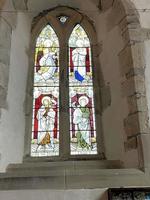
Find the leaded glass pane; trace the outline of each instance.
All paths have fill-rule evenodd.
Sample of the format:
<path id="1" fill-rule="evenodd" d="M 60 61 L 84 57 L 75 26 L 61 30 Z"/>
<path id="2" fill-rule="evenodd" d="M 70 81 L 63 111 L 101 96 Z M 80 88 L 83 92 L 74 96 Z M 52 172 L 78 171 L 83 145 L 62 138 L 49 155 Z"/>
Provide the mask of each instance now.
<path id="1" fill-rule="evenodd" d="M 93 84 L 92 79 L 91 56 L 91 51 L 90 47 L 82 48 L 74 48 L 70 47 L 69 52 L 69 59 L 70 57 L 69 64 L 70 65 L 69 68 L 70 86 L 73 85 L 81 85 L 81 83 L 85 85 L 89 86 Z"/>
<path id="2" fill-rule="evenodd" d="M 38 38 L 37 37 L 36 47 L 42 47 L 40 48 L 44 47 L 48 48 L 47 47 L 53 48 L 51 47 L 59 47 L 59 41 L 57 36 L 55 32 L 51 26 L 49 25 L 47 25 L 41 32 Z"/>
<path id="3" fill-rule="evenodd" d="M 90 42 L 86 33 L 82 27 L 78 24 L 73 30 L 69 40 L 69 99 L 70 99 L 69 103 L 70 109 L 70 140 L 71 142 L 70 147 L 71 151 L 71 155 L 97 154 L 96 132 L 95 121 L 95 113 L 93 93 L 92 69 L 91 52 Z"/>
<path id="4" fill-rule="evenodd" d="M 51 26 L 47 25 L 42 31 L 37 39 L 35 51 L 35 56 L 34 79 L 33 103 L 32 131 L 31 152 L 31 156 L 35 157 L 48 156 L 55 156 L 59 155 L 59 42 L 57 36 Z"/>
<path id="5" fill-rule="evenodd" d="M 79 47 L 83 48 L 84 47 L 90 47 L 90 41 L 86 33 L 82 27 L 82 26 L 78 24 L 79 25 L 76 25 L 74 29 L 73 30 L 73 31 L 69 40 L 69 47 L 75 47 L 75 48 Z"/>

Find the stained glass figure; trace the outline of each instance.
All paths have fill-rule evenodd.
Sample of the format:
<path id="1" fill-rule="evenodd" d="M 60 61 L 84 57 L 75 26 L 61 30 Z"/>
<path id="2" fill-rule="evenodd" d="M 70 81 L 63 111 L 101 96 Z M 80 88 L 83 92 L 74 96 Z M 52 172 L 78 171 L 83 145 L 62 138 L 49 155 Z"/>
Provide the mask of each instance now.
<path id="1" fill-rule="evenodd" d="M 92 71 L 91 52 L 90 41 L 86 33 L 82 27 L 78 24 L 74 28 L 69 40 L 69 87 L 70 109 L 70 129 L 71 145 L 70 143 L 71 149 L 71 155 L 97 154 L 96 132 L 95 121 L 95 112 L 94 105 L 93 90 Z"/>
<path id="2" fill-rule="evenodd" d="M 47 25 L 41 32 L 38 38 L 37 38 L 35 54 L 34 80 L 34 92 L 33 109 L 32 132 L 31 152 L 31 156 L 35 157 L 48 156 L 55 156 L 59 155 L 59 42 L 56 34 L 50 25 Z"/>

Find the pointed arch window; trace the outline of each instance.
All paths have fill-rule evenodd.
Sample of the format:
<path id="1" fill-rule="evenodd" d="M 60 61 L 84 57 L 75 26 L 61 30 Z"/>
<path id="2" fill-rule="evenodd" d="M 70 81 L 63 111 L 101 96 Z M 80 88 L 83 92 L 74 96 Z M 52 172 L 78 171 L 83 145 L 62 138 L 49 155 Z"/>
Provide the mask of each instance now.
<path id="1" fill-rule="evenodd" d="M 34 32 L 36 36 L 34 40 L 34 76 L 33 85 L 32 118 L 32 131 L 29 133 L 31 138 L 29 154 L 30 157 L 45 157 L 56 160 L 80 158 L 95 157 L 103 156 L 99 145 L 100 138 L 95 128 L 100 126 L 96 122 L 98 117 L 95 113 L 95 98 L 93 72 L 95 67 L 93 64 L 93 52 L 91 40 L 91 35 L 95 34 L 90 24 L 86 18 L 85 23 L 81 23 L 82 16 L 74 11 L 71 16 L 69 11 L 66 15 L 61 13 L 59 16 L 57 12 L 53 16 L 47 15 L 45 26 L 40 29 L 40 33 L 37 34 L 38 30 L 36 27 Z M 89 34 L 85 27 L 86 22 L 88 25 L 91 33 Z M 65 20 L 61 23 L 60 16 Z M 41 27 L 41 23 L 42 19 L 39 23 Z M 76 19 L 74 16 L 76 13 Z"/>

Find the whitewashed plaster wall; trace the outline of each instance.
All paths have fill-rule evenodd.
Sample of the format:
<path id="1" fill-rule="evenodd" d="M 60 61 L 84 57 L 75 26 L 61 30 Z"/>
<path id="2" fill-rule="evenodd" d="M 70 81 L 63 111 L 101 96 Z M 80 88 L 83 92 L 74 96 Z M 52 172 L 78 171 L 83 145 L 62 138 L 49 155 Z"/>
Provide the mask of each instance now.
<path id="1" fill-rule="evenodd" d="M 4 171 L 6 167 L 9 163 L 17 163 L 22 162 L 23 154 L 25 128 L 24 103 L 26 92 L 26 84 L 28 68 L 33 66 L 28 66 L 28 52 L 30 40 L 30 35 L 31 23 L 34 16 L 39 15 L 37 14 L 45 9 L 54 7 L 58 5 L 63 5 L 78 8 L 85 14 L 89 16 L 94 22 L 98 37 L 99 43 L 103 42 L 102 51 L 99 57 L 105 83 L 110 85 L 111 95 L 111 105 L 103 112 L 103 127 L 106 151 L 106 157 L 109 159 L 119 159 L 125 161 L 127 167 L 137 166 L 137 154 L 136 149 L 129 153 L 125 153 L 124 148 L 124 142 L 126 138 L 123 125 L 123 121 L 127 114 L 127 103 L 122 95 L 120 73 L 118 54 L 123 46 L 122 40 L 119 29 L 116 25 L 113 29 L 109 29 L 109 25 L 108 18 L 110 10 L 104 13 L 100 13 L 98 9 L 92 1 L 86 0 L 86 8 L 85 5 L 85 1 L 76 0 L 76 1 L 67 0 L 61 1 L 52 1 L 50 4 L 48 0 L 39 1 L 35 0 L 30 0 L 28 4 L 29 13 L 23 12 L 18 13 L 17 18 L 17 23 L 12 35 L 11 54 L 9 77 L 9 85 L 7 101 L 8 103 L 8 108 L 2 111 L 0 129 L 0 151 L 1 155 L 0 166 L 0 170 Z M 147 40 L 146 45 L 146 59 L 147 63 L 146 70 L 146 77 L 147 95 L 150 96 L 150 85 L 149 81 L 150 69 L 150 55 L 150 44 Z M 141 10 L 140 17 L 142 26 L 145 27 L 150 28 L 150 21 L 149 12 L 143 13 Z M 132 0 L 139 9 L 147 8 L 150 3 L 148 0 Z M 149 109 L 150 107 L 150 100 L 149 103 Z"/>
<path id="2" fill-rule="evenodd" d="M 13 31 L 12 34 L 11 51 L 10 60 L 9 83 L 7 101 L 8 108 L 2 110 L 0 129 L 0 144 L 1 158 L 0 165 L 1 171 L 4 171 L 7 165 L 12 162 L 22 162 L 24 145 L 25 120 L 24 109 L 24 105 L 26 85 L 28 66 L 28 52 L 29 48 L 30 30 L 30 20 L 27 15 L 22 13 L 18 13 L 17 19 L 17 23 L 16 27 Z"/>

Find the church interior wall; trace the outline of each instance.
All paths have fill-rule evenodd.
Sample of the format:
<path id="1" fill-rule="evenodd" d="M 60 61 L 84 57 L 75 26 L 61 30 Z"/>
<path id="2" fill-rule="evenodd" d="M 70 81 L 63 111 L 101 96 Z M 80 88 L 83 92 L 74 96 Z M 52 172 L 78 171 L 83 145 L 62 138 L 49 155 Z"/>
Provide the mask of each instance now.
<path id="1" fill-rule="evenodd" d="M 11 39 L 11 46 L 7 46 L 8 54 L 8 59 L 10 59 L 10 65 L 8 62 L 7 76 L 8 84 L 6 83 L 7 94 L 4 94 L 6 99 L 1 106 L 0 127 L 0 171 L 4 172 L 9 163 L 21 163 L 23 158 L 24 150 L 25 122 L 25 101 L 27 86 L 28 75 L 29 65 L 29 60 L 32 59 L 30 53 L 29 54 L 32 21 L 35 16 L 42 11 L 48 8 L 52 8 L 56 6 L 60 5 L 59 1 L 52 2 L 50 6 L 48 0 L 39 1 L 33 0 L 28 3 L 29 12 L 21 11 L 14 15 L 14 12 L 9 12 L 9 15 L 4 14 L 0 21 L 4 20 L 3 25 L 7 24 L 5 30 L 10 33 L 8 37 Z M 119 53 L 124 47 L 124 43 L 119 24 L 117 24 L 111 28 L 110 15 L 113 9 L 111 8 L 104 12 L 100 12 L 93 2 L 89 0 L 86 0 L 86 8 L 84 1 L 79 1 L 71 2 L 68 0 L 64 0 L 61 5 L 69 6 L 80 10 L 92 20 L 96 30 L 98 39 L 98 44 L 100 48 L 98 55 L 103 79 L 103 86 L 107 86 L 110 91 L 110 95 L 106 93 L 105 101 L 109 101 L 111 103 L 106 106 L 102 113 L 103 131 L 105 146 L 105 152 L 107 160 L 119 160 L 123 161 L 126 168 L 138 168 L 139 161 L 137 148 L 134 148 L 127 152 L 124 145 L 127 139 L 124 126 L 124 120 L 127 116 L 129 111 L 127 100 L 124 96 L 122 86 L 123 79 L 121 76 L 121 70 L 119 58 Z M 76 198 L 81 199 L 85 198 L 85 194 L 84 190 L 75 190 L 73 197 L 71 191 L 48 191 L 44 190 L 40 191 L 31 191 L 14 191 L 0 192 L 0 199 L 4 200 L 15 199 L 26 199 L 28 194 L 28 199 L 35 199 L 37 200 L 42 198 L 46 200 L 52 197 L 55 199 L 59 198 L 64 199 Z M 150 8 L 149 0 L 132 0 L 135 6 L 138 10 L 138 14 L 140 18 L 141 28 L 150 29 L 150 12 L 146 8 Z M 150 31 L 146 41 L 144 41 L 145 47 L 145 59 L 146 63 L 145 70 L 145 81 L 149 113 L 150 118 L 150 82 L 149 78 L 150 72 Z M 86 191 L 86 198 L 95 200 L 100 199 L 105 200 L 108 196 L 103 192 L 107 189 L 102 190 L 99 189 Z M 145 143 L 144 152 L 146 152 L 146 158 L 150 160 L 149 148 L 148 147 L 150 143 L 149 137 L 146 136 Z M 14 10 L 11 0 L 8 0 L 3 8 L 5 10 Z M 0 43 L 3 42 L 1 38 L 0 39 Z M 2 25 L 0 27 L 1 30 Z"/>
<path id="2" fill-rule="evenodd" d="M 123 120 L 127 114 L 127 103 L 122 94 L 119 62 L 118 55 L 119 51 L 123 48 L 123 43 L 118 26 L 116 26 L 109 31 L 108 19 L 110 14 L 110 10 L 99 15 L 99 11 L 96 6 L 89 1 L 87 1 L 86 9 L 84 8 L 84 4 L 77 1 L 73 6 L 78 8 L 83 12 L 85 9 L 85 12 L 93 22 L 96 29 L 99 44 L 101 47 L 99 58 L 104 81 L 104 84 L 110 86 L 111 99 L 111 103 L 103 112 L 103 128 L 106 152 L 107 159 L 112 159 L 125 161 L 131 165 L 137 166 L 137 154 L 136 150 L 133 150 L 135 161 L 124 151 L 124 142 L 126 138 L 123 125 Z M 11 52 L 10 63 L 8 95 L 7 97 L 8 109 L 2 110 L 1 125 L 3 132 L 3 139 L 9 135 L 9 141 L 10 143 L 8 147 L 2 144 L 1 149 L 1 169 L 6 167 L 9 159 L 11 164 L 11 162 L 20 162 L 23 154 L 23 141 L 25 133 L 25 120 L 24 107 L 26 88 L 25 89 L 28 69 L 29 58 L 30 60 L 29 50 L 31 23 L 34 16 L 39 12 L 47 8 L 48 0 L 41 4 L 34 1 L 30 1 L 28 7 L 32 12 L 19 12 L 16 17 L 16 28 L 12 31 L 11 44 Z M 18 146 L 20 150 L 19 153 L 17 149 L 12 147 Z M 7 122 L 11 120 L 11 125 L 7 126 Z M 71 6 L 67 0 L 64 4 Z M 7 148 L 7 156 L 3 156 Z M 57 2 L 55 4 L 50 6 L 50 8 L 56 6 Z M 114 111 L 116 117 L 113 119 Z M 95 13 L 94 10 L 98 10 Z M 10 19 L 10 16 L 6 18 Z"/>

